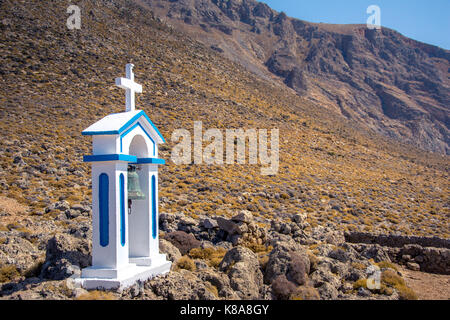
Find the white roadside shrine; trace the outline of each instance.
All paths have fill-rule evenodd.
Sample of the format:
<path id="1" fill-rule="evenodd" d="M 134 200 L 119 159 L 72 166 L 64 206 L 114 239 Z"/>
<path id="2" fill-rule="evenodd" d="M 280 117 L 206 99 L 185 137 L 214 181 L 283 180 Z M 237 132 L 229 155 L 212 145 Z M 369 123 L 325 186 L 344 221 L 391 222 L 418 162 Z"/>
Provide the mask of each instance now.
<path id="1" fill-rule="evenodd" d="M 134 82 L 133 64 L 126 64 L 126 78 L 116 78 L 116 85 L 126 90 L 126 112 L 108 115 L 84 130 L 81 134 L 93 137 L 93 155 L 84 156 L 84 161 L 92 163 L 92 266 L 82 270 L 81 278 L 77 279 L 85 289 L 115 289 L 128 287 L 139 280 L 143 281 L 157 275 L 169 272 L 171 265 L 164 254 L 159 254 L 158 219 L 158 165 L 165 164 L 164 160 L 158 158 L 158 144 L 165 142 L 164 138 L 143 110 L 135 110 L 135 92 L 142 93 L 142 86 Z"/>

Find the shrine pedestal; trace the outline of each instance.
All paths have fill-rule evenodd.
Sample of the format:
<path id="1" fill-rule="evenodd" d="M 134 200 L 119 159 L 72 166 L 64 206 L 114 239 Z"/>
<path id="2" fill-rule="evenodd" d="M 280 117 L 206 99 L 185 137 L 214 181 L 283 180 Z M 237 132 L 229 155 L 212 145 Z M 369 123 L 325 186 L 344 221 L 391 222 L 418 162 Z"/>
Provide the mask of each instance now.
<path id="1" fill-rule="evenodd" d="M 167 274 L 170 270 L 172 262 L 160 259 L 158 262 L 154 260 L 151 266 L 142 266 L 131 263 L 123 268 L 117 269 L 90 267 L 83 269 L 81 278 L 76 279 L 76 282 L 86 289 L 103 289 L 107 290 L 114 289 L 123 289 L 128 287 L 139 281 L 146 281 L 158 275 Z"/>

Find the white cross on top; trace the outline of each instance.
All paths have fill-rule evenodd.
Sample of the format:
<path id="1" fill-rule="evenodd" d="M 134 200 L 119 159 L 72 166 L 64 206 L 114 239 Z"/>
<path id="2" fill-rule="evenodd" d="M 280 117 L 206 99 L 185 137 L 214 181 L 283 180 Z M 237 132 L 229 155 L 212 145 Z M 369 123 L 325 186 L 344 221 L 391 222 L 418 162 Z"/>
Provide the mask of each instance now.
<path id="1" fill-rule="evenodd" d="M 135 93 L 142 93 L 142 86 L 134 81 L 134 74 L 132 70 L 134 66 L 133 64 L 126 64 L 126 78 L 116 78 L 115 82 L 117 86 L 121 88 L 126 90 L 126 112 L 135 110 Z"/>

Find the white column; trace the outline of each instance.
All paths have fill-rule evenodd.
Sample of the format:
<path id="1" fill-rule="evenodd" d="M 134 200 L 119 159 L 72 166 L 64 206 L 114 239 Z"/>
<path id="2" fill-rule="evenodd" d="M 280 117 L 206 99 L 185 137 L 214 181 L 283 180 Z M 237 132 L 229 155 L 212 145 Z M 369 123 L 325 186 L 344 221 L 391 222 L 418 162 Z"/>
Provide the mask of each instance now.
<path id="1" fill-rule="evenodd" d="M 92 260 L 92 266 L 95 268 L 119 269 L 129 264 L 128 251 L 128 230 L 127 197 L 127 163 L 119 161 L 112 161 L 108 162 L 103 162 L 93 163 L 92 168 L 92 197 L 93 201 L 92 206 L 93 218 Z M 107 245 L 102 245 L 100 239 L 101 235 L 100 226 L 100 193 L 105 191 L 100 189 L 100 176 L 105 173 L 108 178 L 108 237 Z M 125 245 L 121 244 L 121 213 L 120 176 L 122 173 L 124 177 L 124 188 L 125 192 L 123 201 L 125 206 Z"/>

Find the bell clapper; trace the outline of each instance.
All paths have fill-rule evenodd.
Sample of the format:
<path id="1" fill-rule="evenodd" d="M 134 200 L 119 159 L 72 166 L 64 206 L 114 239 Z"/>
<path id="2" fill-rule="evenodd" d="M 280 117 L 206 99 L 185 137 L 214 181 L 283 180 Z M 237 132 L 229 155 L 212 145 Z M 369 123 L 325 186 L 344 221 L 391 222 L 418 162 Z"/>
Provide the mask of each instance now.
<path id="1" fill-rule="evenodd" d="M 130 199 L 128 199 L 128 214 L 131 214 L 132 200 Z"/>

